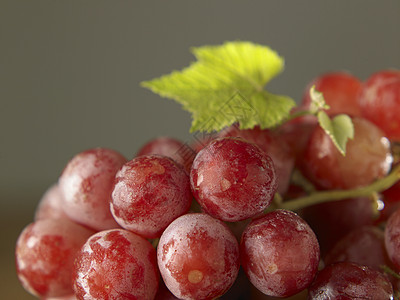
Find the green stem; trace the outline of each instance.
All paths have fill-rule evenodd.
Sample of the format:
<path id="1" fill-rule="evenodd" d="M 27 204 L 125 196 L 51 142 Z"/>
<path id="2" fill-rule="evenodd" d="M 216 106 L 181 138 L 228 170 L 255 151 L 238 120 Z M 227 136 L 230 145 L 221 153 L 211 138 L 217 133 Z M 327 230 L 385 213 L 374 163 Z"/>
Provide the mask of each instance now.
<path id="1" fill-rule="evenodd" d="M 309 115 L 316 116 L 316 114 L 311 112 L 312 111 L 306 110 L 301 110 L 296 112 L 295 112 L 290 115 L 286 120 L 285 118 L 285 122 L 288 122 L 299 117 L 305 116 Z"/>
<path id="2" fill-rule="evenodd" d="M 389 267 L 385 265 L 382 265 L 381 268 L 384 272 L 396 278 L 396 279 L 400 279 L 400 275 Z"/>
<path id="3" fill-rule="evenodd" d="M 346 190 L 335 190 L 316 192 L 304 197 L 302 197 L 292 200 L 287 201 L 282 203 L 278 208 L 290 210 L 298 210 L 304 208 L 308 206 L 326 202 L 340 200 L 348 198 L 363 197 L 367 197 L 376 192 L 380 192 L 387 189 L 397 182 L 400 178 L 400 165 L 394 168 L 389 175 L 367 186 L 359 188 Z"/>
<path id="4" fill-rule="evenodd" d="M 306 193 L 310 194 L 315 192 L 316 191 L 314 185 L 304 177 L 302 173 L 298 169 L 294 169 L 294 170 L 291 177 L 291 182 L 295 185 L 300 186 Z"/>

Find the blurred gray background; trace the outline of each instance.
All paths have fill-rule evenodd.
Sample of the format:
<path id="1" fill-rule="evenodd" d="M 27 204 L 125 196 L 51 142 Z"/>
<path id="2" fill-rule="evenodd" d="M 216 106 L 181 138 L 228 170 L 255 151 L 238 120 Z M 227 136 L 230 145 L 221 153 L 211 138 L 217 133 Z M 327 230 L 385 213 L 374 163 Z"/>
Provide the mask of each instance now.
<path id="1" fill-rule="evenodd" d="M 269 84 L 269 89 L 274 92 L 291 96 L 299 101 L 306 84 L 320 73 L 332 70 L 347 70 L 364 80 L 372 72 L 391 67 L 400 68 L 400 1 L 347 0 L 325 1 L 166 1 L 32 1 L 0 0 L 0 134 L 1 258 L 2 299 L 32 299 L 19 285 L 15 275 L 13 254 L 15 241 L 22 228 L 32 220 L 34 208 L 43 193 L 58 177 L 67 161 L 75 154 L 85 149 L 99 146 L 113 148 L 130 158 L 146 140 L 161 135 L 168 135 L 184 140 L 189 138 L 190 115 L 170 100 L 164 99 L 140 87 L 138 83 L 187 66 L 193 59 L 189 47 L 220 43 L 231 40 L 247 40 L 271 46 L 285 58 L 286 70 Z"/>

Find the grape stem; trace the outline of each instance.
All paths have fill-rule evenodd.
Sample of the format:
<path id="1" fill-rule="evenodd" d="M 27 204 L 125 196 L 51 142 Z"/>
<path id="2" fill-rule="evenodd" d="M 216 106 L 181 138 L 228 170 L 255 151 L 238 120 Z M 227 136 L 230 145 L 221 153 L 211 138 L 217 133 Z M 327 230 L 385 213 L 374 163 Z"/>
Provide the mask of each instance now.
<path id="1" fill-rule="evenodd" d="M 310 194 L 316 192 L 316 190 L 313 184 L 304 177 L 300 170 L 296 169 L 294 169 L 291 176 L 291 180 L 294 185 L 302 187 L 302 188 L 306 193 Z"/>
<path id="2" fill-rule="evenodd" d="M 400 279 L 400 275 L 389 267 L 385 265 L 382 265 L 381 268 L 384 272 L 396 278 L 396 279 Z"/>
<path id="3" fill-rule="evenodd" d="M 309 110 L 300 110 L 296 112 L 291 114 L 290 115 L 285 121 L 285 123 L 297 118 L 309 115 L 315 116 L 316 118 L 316 113 L 314 113 Z"/>
<path id="4" fill-rule="evenodd" d="M 335 190 L 315 192 L 307 196 L 302 197 L 291 200 L 286 201 L 280 204 L 277 208 L 295 211 L 309 206 L 321 203 L 345 199 L 349 198 L 364 197 L 368 197 L 374 193 L 383 191 L 390 187 L 397 182 L 400 178 L 400 165 L 397 165 L 386 177 L 382 178 L 367 186 L 359 188 L 346 190 Z"/>

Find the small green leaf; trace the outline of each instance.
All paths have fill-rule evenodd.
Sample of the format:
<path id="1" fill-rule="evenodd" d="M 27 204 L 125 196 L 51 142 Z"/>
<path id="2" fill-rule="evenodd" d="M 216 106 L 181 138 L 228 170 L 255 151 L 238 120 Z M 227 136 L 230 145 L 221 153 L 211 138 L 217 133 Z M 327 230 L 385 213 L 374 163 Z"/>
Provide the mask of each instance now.
<path id="1" fill-rule="evenodd" d="M 143 86 L 164 97 L 173 99 L 181 104 L 184 109 L 192 113 L 192 124 L 191 131 L 218 131 L 234 123 L 239 123 L 241 128 L 246 129 L 258 125 L 262 128 L 270 128 L 282 122 L 289 116 L 291 109 L 295 106 L 295 102 L 289 97 L 271 94 L 263 90 L 266 83 L 283 70 L 284 63 L 282 58 L 268 47 L 258 45 L 247 42 L 228 42 L 221 46 L 206 46 L 192 49 L 197 61 L 181 71 L 175 71 L 170 74 L 149 81 L 141 82 Z"/>
<path id="2" fill-rule="evenodd" d="M 326 112 L 322 111 L 318 111 L 318 120 L 320 125 L 324 130 L 330 137 L 335 145 L 342 155 L 345 155 L 346 151 L 346 146 L 348 139 L 354 139 L 354 127 L 351 119 L 348 115 L 342 114 L 336 116 L 332 119 L 330 119 Z"/>
<path id="3" fill-rule="evenodd" d="M 313 85 L 310 89 L 310 96 L 311 100 L 310 107 L 310 112 L 314 114 L 315 114 L 321 110 L 326 110 L 330 108 L 328 104 L 326 102 L 322 93 L 323 92 L 320 92 L 315 89 L 315 85 Z"/>

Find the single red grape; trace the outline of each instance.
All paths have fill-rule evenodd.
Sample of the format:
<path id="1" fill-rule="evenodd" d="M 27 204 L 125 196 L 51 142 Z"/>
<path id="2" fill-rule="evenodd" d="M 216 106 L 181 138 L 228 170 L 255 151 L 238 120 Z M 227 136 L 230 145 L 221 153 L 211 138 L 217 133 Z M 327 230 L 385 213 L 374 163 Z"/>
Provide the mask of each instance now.
<path id="1" fill-rule="evenodd" d="M 169 157 L 157 155 L 146 155 L 137 157 L 127 163 L 117 172 L 110 206 L 112 214 L 117 222 L 124 228 L 137 233 L 147 238 L 152 238 L 159 237 L 164 229 L 175 219 L 188 211 L 193 197 L 191 193 L 189 177 L 181 165 L 179 165 Z"/>
<path id="2" fill-rule="evenodd" d="M 77 154 L 66 166 L 59 180 L 59 185 L 63 195 L 64 203 L 64 211 L 72 220 L 97 230 L 102 230 L 112 228 L 118 228 L 119 226 L 115 221 L 110 211 L 110 203 L 115 174 L 126 161 L 122 155 L 113 150 L 101 148 L 96 148 Z"/>
<path id="3" fill-rule="evenodd" d="M 278 185 L 277 192 L 282 195 L 285 194 L 288 188 L 291 175 L 294 164 L 294 157 L 293 152 L 285 141 L 281 136 L 269 130 L 262 130 L 258 127 L 252 128 L 254 129 L 241 130 L 236 126 L 232 126 L 220 132 L 220 137 L 241 137 L 247 141 L 257 145 L 270 156 L 274 164 L 278 181 Z"/>
<path id="4" fill-rule="evenodd" d="M 361 118 L 353 118 L 354 129 L 355 133 L 353 140 L 349 140 L 347 144 L 345 157 L 340 153 L 330 138 L 320 126 L 316 127 L 309 140 L 304 156 L 302 167 L 303 174 L 313 183 L 318 187 L 324 189 L 348 189 L 365 186 L 380 178 L 384 177 L 390 170 L 393 159 L 391 152 L 389 141 L 385 138 L 383 132 L 371 122 Z"/>
<path id="5" fill-rule="evenodd" d="M 158 265 L 162 276 L 167 287 L 174 295 L 180 299 L 194 299 L 198 300 L 214 299 L 224 294 L 232 285 L 237 277 L 239 269 L 239 247 L 236 239 L 224 223 L 206 214 L 188 214 L 178 218 L 169 225 L 160 238 L 157 251 Z"/>
<path id="6" fill-rule="evenodd" d="M 232 222 L 242 220 L 256 215 L 262 212 L 271 202 L 277 188 L 277 180 L 274 166 L 271 158 L 263 151 L 259 147 L 240 138 L 221 138 L 214 140 L 201 150 L 196 157 L 193 163 L 190 175 L 191 185 L 193 193 L 196 199 L 205 211 L 211 215 L 222 220 Z"/>
<path id="7" fill-rule="evenodd" d="M 240 246 L 242 265 L 249 279 L 256 288 L 267 295 L 279 297 L 287 297 L 298 293 L 309 286 L 313 279 L 317 271 L 320 257 L 320 252 L 318 242 L 316 236 L 306 222 L 293 212 L 282 210 L 276 210 L 252 221 L 244 232 Z"/>
<path id="8" fill-rule="evenodd" d="M 154 299 L 158 288 L 159 276 L 156 259 L 156 251 L 148 241 L 136 234 L 122 229 L 112 229 L 99 232 L 91 236 L 82 247 L 75 262 L 75 270 L 73 278 L 74 289 L 78 299 L 116 299 L 120 300 L 137 299 Z"/>
<path id="9" fill-rule="evenodd" d="M 43 219 L 35 221 L 26 227 L 19 236 L 16 246 L 16 265 L 18 277 L 25 289 L 34 295 L 42 297 L 58 297 L 73 294 L 71 282 L 73 269 L 73 262 L 80 248 L 85 242 L 94 232 L 65 218 L 60 219 Z"/>

